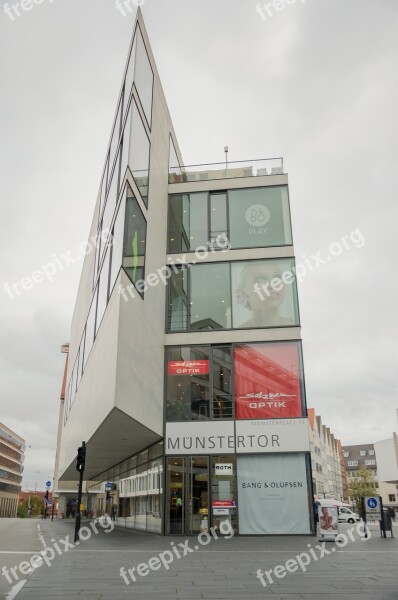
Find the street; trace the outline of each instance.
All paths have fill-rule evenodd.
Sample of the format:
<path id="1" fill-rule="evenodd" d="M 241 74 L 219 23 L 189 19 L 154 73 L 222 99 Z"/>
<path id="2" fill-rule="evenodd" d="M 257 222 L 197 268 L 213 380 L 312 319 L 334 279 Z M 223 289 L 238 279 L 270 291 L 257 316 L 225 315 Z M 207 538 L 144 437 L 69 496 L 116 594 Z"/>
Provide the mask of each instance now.
<path id="1" fill-rule="evenodd" d="M 73 543 L 74 521 L 54 521 L 1 519 L 0 524 L 0 550 L 2 574 L 0 592 L 0 599 L 37 600 L 41 598 L 54 598 L 58 600 L 123 600 L 131 597 L 147 600 L 186 600 L 190 599 L 225 600 L 269 597 L 275 600 L 313 599 L 344 600 L 368 598 L 372 600 L 398 600 L 398 538 L 380 539 L 378 525 L 371 525 L 371 537 L 366 541 L 360 528 L 343 524 L 338 528 L 346 537 L 346 542 L 339 548 L 332 542 L 321 544 L 316 537 L 306 536 L 236 537 L 231 535 L 217 539 L 204 535 L 185 539 L 133 532 L 115 527 L 112 522 L 83 522 L 82 538 L 77 548 Z M 48 546 L 40 567 L 23 576 L 19 569 L 28 570 L 20 561 L 27 561 L 38 552 L 43 551 L 44 543 Z M 21 590 L 14 588 L 12 595 L 6 596 L 19 581 L 25 581 Z M 11 585 L 4 575 L 4 565 L 8 569 Z M 299 567 L 293 572 L 292 564 L 297 560 Z M 393 529 L 398 537 L 398 528 L 396 524 Z M 257 575 L 260 569 L 263 580 Z"/>

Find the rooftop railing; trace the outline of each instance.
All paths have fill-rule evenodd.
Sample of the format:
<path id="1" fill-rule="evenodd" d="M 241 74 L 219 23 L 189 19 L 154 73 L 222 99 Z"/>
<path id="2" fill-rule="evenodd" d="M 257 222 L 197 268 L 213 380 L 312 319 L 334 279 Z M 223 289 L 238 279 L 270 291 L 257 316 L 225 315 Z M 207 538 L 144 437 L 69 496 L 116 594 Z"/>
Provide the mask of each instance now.
<path id="1" fill-rule="evenodd" d="M 170 167 L 169 172 L 169 183 L 177 183 L 225 179 L 234 178 L 264 176 L 280 175 L 284 173 L 283 162 L 282 156 L 277 158 L 259 159 L 242 161 L 189 165 Z"/>

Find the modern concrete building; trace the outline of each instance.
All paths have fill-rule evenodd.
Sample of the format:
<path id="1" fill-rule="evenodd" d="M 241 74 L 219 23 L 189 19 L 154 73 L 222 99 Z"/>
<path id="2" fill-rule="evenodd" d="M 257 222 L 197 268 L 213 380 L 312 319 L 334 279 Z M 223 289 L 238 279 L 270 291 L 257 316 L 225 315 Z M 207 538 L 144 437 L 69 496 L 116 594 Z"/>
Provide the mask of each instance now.
<path id="1" fill-rule="evenodd" d="M 0 518 L 3 517 L 13 518 L 17 516 L 18 500 L 21 491 L 25 445 L 25 440 L 9 428 L 4 424 L 0 422 Z"/>
<path id="2" fill-rule="evenodd" d="M 341 443 L 322 422 L 321 417 L 317 416 L 313 408 L 309 408 L 308 412 L 312 471 L 314 494 L 317 499 L 328 498 L 348 502 L 348 483 Z"/>
<path id="3" fill-rule="evenodd" d="M 299 316 L 287 177 L 282 158 L 211 165 L 184 166 L 140 10 L 138 12 L 89 236 L 98 242 L 85 258 L 71 328 L 63 417 L 59 433 L 58 482 L 78 480 L 75 466 L 76 450 L 83 440 L 87 446 L 85 480 L 96 501 L 93 512 L 112 511 L 121 526 L 162 533 L 193 534 L 228 520 L 239 534 L 309 533 L 313 530 L 311 470 Z M 102 493 L 104 484 L 109 491 L 105 503 Z"/>

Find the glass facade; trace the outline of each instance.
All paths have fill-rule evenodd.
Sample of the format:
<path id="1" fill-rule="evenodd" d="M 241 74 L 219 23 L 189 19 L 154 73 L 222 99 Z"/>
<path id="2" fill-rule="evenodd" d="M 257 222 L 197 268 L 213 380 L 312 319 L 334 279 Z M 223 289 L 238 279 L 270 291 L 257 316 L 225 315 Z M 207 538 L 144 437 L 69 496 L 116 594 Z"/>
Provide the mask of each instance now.
<path id="1" fill-rule="evenodd" d="M 98 481 L 92 484 L 93 489 L 98 487 L 98 482 L 112 482 L 117 488 L 119 494 L 110 493 L 105 506 L 97 506 L 97 514 L 105 512 L 115 515 L 119 524 L 128 527 L 148 532 L 161 533 L 162 529 L 163 503 L 163 441 L 154 445 L 131 457 L 98 476 Z"/>
<path id="2" fill-rule="evenodd" d="M 207 330 L 250 328 L 290 327 L 299 325 L 299 314 L 294 259 L 273 259 L 216 263 L 193 265 L 178 272 L 173 272 L 170 278 L 168 288 L 168 331 Z"/>
<path id="3" fill-rule="evenodd" d="M 292 245 L 288 190 L 287 186 L 272 186 L 259 188 L 247 188 L 213 192 L 196 192 L 170 195 L 168 252 L 193 251 L 200 246 L 209 244 L 217 249 L 217 240 L 220 236 L 229 240 L 231 249 L 281 246 Z"/>
<path id="4" fill-rule="evenodd" d="M 224 345 L 178 346 L 166 348 L 166 421 L 189 421 L 227 419 L 272 419 L 302 417 L 306 416 L 306 410 L 301 343 L 297 341 L 276 342 Z"/>

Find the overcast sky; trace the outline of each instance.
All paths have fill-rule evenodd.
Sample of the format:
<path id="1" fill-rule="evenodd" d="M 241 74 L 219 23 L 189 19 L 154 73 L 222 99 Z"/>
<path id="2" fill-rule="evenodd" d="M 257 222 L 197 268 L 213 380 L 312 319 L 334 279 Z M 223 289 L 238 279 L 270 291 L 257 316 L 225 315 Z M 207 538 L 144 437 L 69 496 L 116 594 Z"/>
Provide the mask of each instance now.
<path id="1" fill-rule="evenodd" d="M 145 0 L 142 9 L 185 164 L 223 161 L 223 148 L 228 143 L 230 161 L 283 155 L 289 176 L 293 231 L 297 262 L 312 264 L 299 288 L 308 406 L 313 407 L 343 444 L 367 443 L 386 438 L 396 429 L 398 340 L 397 314 L 398 132 L 397 106 L 398 6 L 396 0 L 297 0 L 280 11 L 257 13 L 255 0 Z M 37 269 L 69 252 L 76 258 L 80 242 L 87 239 L 134 21 L 134 12 L 123 17 L 112 0 L 46 0 L 11 20 L 0 4 L 1 84 L 0 138 L 1 204 L 0 418 L 27 440 L 24 487 L 42 489 L 47 478 L 53 476 L 60 389 L 64 362 L 60 344 L 69 340 L 70 325 L 81 269 L 79 261 L 57 272 L 52 282 L 42 282 L 12 300 L 3 287 L 32 274 Z M 329 246 L 350 235 L 340 256 L 330 256 Z M 308 257 L 321 253 L 324 265 Z"/>

